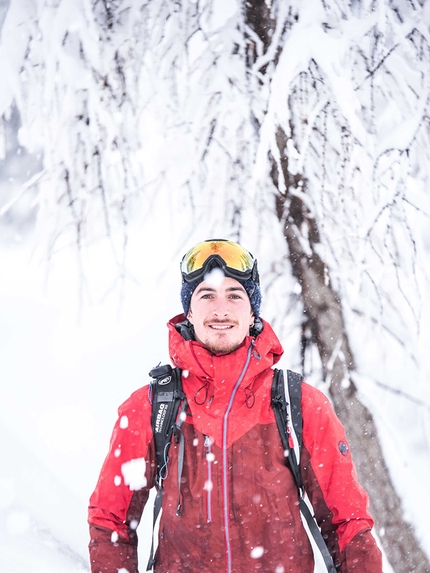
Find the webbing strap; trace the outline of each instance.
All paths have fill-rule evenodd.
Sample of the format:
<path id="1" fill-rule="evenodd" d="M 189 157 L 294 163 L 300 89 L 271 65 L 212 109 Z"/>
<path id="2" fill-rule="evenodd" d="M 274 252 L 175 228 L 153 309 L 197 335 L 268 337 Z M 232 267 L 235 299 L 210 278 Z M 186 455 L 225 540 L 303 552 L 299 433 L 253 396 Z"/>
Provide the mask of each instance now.
<path id="1" fill-rule="evenodd" d="M 154 536 L 155 526 L 162 507 L 162 489 L 161 485 L 158 489 L 154 503 L 153 516 L 152 538 L 151 545 L 150 555 L 147 566 L 147 571 L 152 570 L 155 564 L 154 551 Z M 180 488 L 184 462 L 184 438 L 182 432 L 180 432 L 180 425 L 182 424 L 182 420 L 180 419 L 176 427 L 176 431 L 179 432 L 179 441 L 178 464 L 178 497 L 177 516 L 181 516 L 181 499 Z M 181 413 L 185 413 L 187 402 L 185 399 Z"/>
<path id="2" fill-rule="evenodd" d="M 331 556 L 324 540 L 315 520 L 315 518 L 312 514 L 308 506 L 303 498 L 300 498 L 299 501 L 300 506 L 300 510 L 306 521 L 308 525 L 310 531 L 319 550 L 321 554 L 328 572 L 329 573 L 336 573 L 336 569 Z"/>
<path id="3" fill-rule="evenodd" d="M 300 458 L 302 443 L 302 428 L 301 405 L 301 388 L 302 378 L 300 374 L 287 370 L 287 380 L 285 381 L 282 371 L 279 372 L 279 384 L 282 384 L 280 391 L 284 390 L 284 396 L 281 397 L 285 402 L 285 410 L 286 418 L 283 425 L 286 429 L 287 433 L 287 451 L 289 451 L 289 464 L 290 468 L 293 473 L 300 495 L 302 495 L 304 490 L 300 473 Z"/>
<path id="4" fill-rule="evenodd" d="M 179 368 L 172 369 L 170 365 L 162 365 L 151 370 L 150 375 L 153 379 L 151 386 L 151 395 L 152 409 L 151 420 L 157 463 L 156 483 L 158 487 L 156 497 L 154 502 L 153 519 L 152 540 L 150 554 L 146 571 L 153 569 L 155 563 L 154 552 L 154 531 L 162 506 L 163 481 L 168 476 L 168 450 L 171 444 L 173 433 L 177 444 L 179 441 L 179 468 L 178 485 L 179 489 L 178 498 L 178 508 L 177 515 L 180 515 L 181 504 L 180 499 L 180 485 L 183 466 L 184 452 L 184 441 L 180 427 L 186 415 L 187 400 L 182 390 L 181 377 L 181 372 Z M 177 420 L 177 414 L 182 400 L 182 408 Z"/>
<path id="5" fill-rule="evenodd" d="M 302 376 L 289 370 L 287 372 L 287 383 L 285 383 L 283 371 L 275 369 L 272 387 L 272 403 L 278 428 L 288 461 L 289 466 L 292 472 L 299 494 L 299 504 L 300 510 L 308 525 L 310 532 L 321 555 L 328 573 L 337 573 L 333 561 L 314 516 L 303 497 L 305 493 L 300 474 L 300 454 L 302 443 L 302 428 L 303 424 L 301 408 L 301 390 Z"/>
<path id="6" fill-rule="evenodd" d="M 162 505 L 162 488 L 159 486 L 154 503 L 153 514 L 153 519 L 152 538 L 150 554 L 146 570 L 149 571 L 153 569 L 155 563 L 154 554 L 154 533 L 155 527 Z"/>
<path id="7" fill-rule="evenodd" d="M 181 515 L 182 506 L 181 485 L 182 476 L 184 463 L 184 459 L 185 443 L 183 434 L 180 429 L 184 420 L 186 415 L 187 403 L 187 399 L 185 398 L 181 409 L 177 423 L 175 427 L 175 436 L 179 435 L 178 467 L 178 502 L 176 514 L 177 516 Z"/>

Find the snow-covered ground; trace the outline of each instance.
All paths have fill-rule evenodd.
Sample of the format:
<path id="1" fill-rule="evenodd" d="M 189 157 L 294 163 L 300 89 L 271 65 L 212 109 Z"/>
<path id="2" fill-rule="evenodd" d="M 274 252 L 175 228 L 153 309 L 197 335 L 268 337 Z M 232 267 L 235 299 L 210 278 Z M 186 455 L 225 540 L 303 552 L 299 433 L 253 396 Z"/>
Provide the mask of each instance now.
<path id="1" fill-rule="evenodd" d="M 163 304 L 159 313 L 154 302 L 154 285 L 135 289 L 135 297 L 126 298 L 119 313 L 117 296 L 80 314 L 72 271 L 67 259 L 50 276 L 47 293 L 43 265 L 31 264 L 32 242 L 25 246 L 2 250 L 0 278 L 0 430 L 3 458 L 0 468 L 0 571 L 7 573 L 63 571 L 77 573 L 86 570 L 88 537 L 86 519 L 88 499 L 95 484 L 107 448 L 118 405 L 134 390 L 148 381 L 147 373 L 156 362 L 167 359 L 165 323 L 169 316 L 169 307 L 179 310 L 177 304 Z M 141 552 L 145 559 L 151 519 L 150 510 L 141 528 Z"/>

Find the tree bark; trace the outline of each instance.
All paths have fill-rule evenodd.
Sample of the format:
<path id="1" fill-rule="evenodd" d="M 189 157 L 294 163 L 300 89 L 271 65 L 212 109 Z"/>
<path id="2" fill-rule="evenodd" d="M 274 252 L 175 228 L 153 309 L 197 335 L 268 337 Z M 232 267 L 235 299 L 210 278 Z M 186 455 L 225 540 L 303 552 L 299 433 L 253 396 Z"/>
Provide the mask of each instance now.
<path id="1" fill-rule="evenodd" d="M 376 529 L 391 566 L 397 573 L 430 573 L 430 564 L 416 537 L 412 526 L 404 519 L 401 501 L 393 485 L 383 454 L 372 414 L 358 399 L 356 388 L 350 376 L 355 367 L 344 322 L 341 302 L 331 286 L 327 267 L 314 248 L 319 241 L 317 224 L 310 214 L 305 204 L 296 196 L 290 194 L 290 189 L 298 183 L 298 175 L 292 178 L 288 171 L 288 158 L 286 154 L 286 135 L 282 128 L 278 128 L 277 143 L 280 153 L 282 174 L 287 187 L 285 195 L 278 191 L 276 198 L 277 212 L 288 248 L 293 272 L 301 286 L 304 311 L 304 324 L 311 332 L 311 342 L 317 346 L 325 380 L 329 382 L 329 391 L 337 414 L 345 427 L 360 481 L 369 494 L 371 512 L 375 519 Z M 279 175 L 277 162 L 272 161 L 272 179 L 279 191 Z M 306 193 L 306 181 L 302 179 L 301 191 Z"/>

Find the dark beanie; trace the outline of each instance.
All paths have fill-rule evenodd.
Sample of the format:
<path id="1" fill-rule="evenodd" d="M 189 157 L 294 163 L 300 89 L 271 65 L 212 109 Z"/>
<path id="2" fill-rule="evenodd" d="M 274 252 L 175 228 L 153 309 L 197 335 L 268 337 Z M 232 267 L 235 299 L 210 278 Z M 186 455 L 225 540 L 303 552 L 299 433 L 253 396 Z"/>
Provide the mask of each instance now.
<path id="1" fill-rule="evenodd" d="M 256 282 L 251 279 L 244 281 L 238 281 L 244 288 L 248 295 L 253 313 L 255 318 L 259 318 L 260 309 L 262 300 L 262 296 L 260 287 Z M 205 279 L 200 280 L 192 283 L 185 282 L 182 284 L 181 295 L 181 300 L 185 317 L 187 317 L 189 311 L 192 295 L 196 287 Z"/>

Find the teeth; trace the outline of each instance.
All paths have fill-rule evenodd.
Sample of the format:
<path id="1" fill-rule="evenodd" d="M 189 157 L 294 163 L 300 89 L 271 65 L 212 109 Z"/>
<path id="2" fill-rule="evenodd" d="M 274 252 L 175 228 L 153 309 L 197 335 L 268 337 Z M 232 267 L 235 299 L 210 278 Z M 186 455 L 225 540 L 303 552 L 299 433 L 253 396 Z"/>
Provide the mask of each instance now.
<path id="1" fill-rule="evenodd" d="M 232 328 L 232 326 L 230 325 L 209 325 L 214 329 L 223 330 Z"/>

